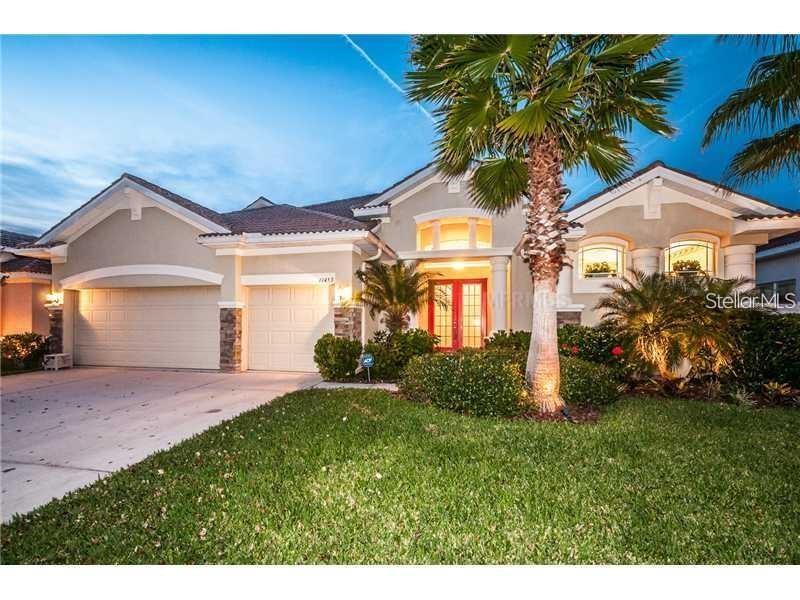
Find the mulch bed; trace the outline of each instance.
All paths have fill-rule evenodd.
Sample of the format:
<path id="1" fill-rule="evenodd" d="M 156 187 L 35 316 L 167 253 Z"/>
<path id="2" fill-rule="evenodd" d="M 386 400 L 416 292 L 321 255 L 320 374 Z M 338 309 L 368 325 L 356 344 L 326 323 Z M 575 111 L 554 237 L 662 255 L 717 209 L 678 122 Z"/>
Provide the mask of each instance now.
<path id="1" fill-rule="evenodd" d="M 597 422 L 600 416 L 600 411 L 594 407 L 572 406 L 568 406 L 565 412 L 548 413 L 542 414 L 537 411 L 525 413 L 519 417 L 524 420 L 528 420 L 540 422 L 571 422 L 575 424 L 592 424 Z"/>

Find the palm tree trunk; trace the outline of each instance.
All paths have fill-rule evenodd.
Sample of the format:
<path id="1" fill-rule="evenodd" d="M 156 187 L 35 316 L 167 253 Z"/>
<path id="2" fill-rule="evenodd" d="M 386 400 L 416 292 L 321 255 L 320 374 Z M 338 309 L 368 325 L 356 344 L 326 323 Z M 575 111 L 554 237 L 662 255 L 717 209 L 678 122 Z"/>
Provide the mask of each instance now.
<path id="1" fill-rule="evenodd" d="M 529 186 L 529 198 L 524 239 L 524 256 L 529 263 L 533 284 L 533 309 L 531 341 L 526 368 L 526 377 L 530 383 L 534 401 L 542 413 L 555 412 L 563 408 L 564 404 L 560 394 L 560 370 L 557 335 L 557 283 L 566 250 L 563 235 L 567 228 L 567 222 L 560 209 L 565 193 L 563 185 L 562 157 L 557 139 L 550 137 L 530 142 L 528 164 Z"/>

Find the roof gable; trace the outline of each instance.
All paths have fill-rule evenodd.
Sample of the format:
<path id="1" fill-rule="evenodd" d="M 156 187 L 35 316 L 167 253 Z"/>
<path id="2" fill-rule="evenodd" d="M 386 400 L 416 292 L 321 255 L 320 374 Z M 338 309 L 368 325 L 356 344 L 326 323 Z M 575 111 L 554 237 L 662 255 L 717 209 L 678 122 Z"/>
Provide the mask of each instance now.
<path id="1" fill-rule="evenodd" d="M 103 209 L 110 209 L 109 203 L 115 201 L 115 192 L 125 192 L 130 189 L 138 192 L 167 212 L 195 226 L 204 233 L 220 233 L 229 231 L 225 219 L 219 213 L 135 175 L 124 173 L 118 179 L 44 233 L 36 242 L 36 245 L 51 245 L 57 240 L 66 241 L 79 235 L 96 224 L 109 214 Z M 131 207 L 135 206 L 136 200 L 131 199 Z M 116 210 L 119 206 L 114 205 L 112 209 Z"/>
<path id="2" fill-rule="evenodd" d="M 245 206 L 243 210 L 247 210 L 272 206 L 276 205 L 264 196 L 261 196 L 251 203 L 249 205 Z"/>
<path id="3" fill-rule="evenodd" d="M 570 221 L 581 220 L 591 220 L 596 214 L 600 214 L 610 209 L 612 203 L 645 185 L 661 186 L 665 182 L 672 188 L 682 191 L 713 212 L 723 211 L 736 218 L 751 216 L 766 217 L 790 214 L 789 210 L 752 196 L 746 195 L 688 172 L 670 167 L 659 160 L 634 173 L 624 180 L 597 193 L 581 201 L 567 209 L 567 217 Z"/>

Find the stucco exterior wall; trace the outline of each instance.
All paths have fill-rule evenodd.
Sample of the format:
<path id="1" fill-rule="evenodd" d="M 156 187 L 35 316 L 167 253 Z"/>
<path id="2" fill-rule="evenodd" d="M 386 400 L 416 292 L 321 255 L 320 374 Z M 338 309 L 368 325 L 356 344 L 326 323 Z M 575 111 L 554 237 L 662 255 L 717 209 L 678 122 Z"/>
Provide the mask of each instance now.
<path id="1" fill-rule="evenodd" d="M 228 271 L 232 266 L 231 257 L 216 257 L 214 251 L 197 243 L 197 237 L 201 231 L 158 208 L 149 207 L 141 209 L 141 220 L 131 220 L 129 210 L 117 210 L 69 244 L 66 263 L 52 263 L 54 288 L 59 288 L 61 279 L 90 270 L 106 267 L 136 264 L 161 264 L 191 267 L 231 276 Z M 193 283 L 184 279 L 164 278 L 162 282 L 155 278 L 147 285 L 184 285 Z"/>
<path id="2" fill-rule="evenodd" d="M 49 332 L 49 323 L 47 311 L 44 307 L 46 296 L 50 289 L 49 283 L 27 282 L 23 283 L 6 283 L 2 285 L 2 296 L 0 296 L 0 309 L 2 316 L 1 335 L 7 335 L 34 332 L 46 336 Z"/>
<path id="3" fill-rule="evenodd" d="M 416 228 L 415 215 L 442 209 L 475 207 L 468 196 L 467 185 L 462 183 L 460 193 L 448 193 L 447 183 L 434 183 L 410 197 L 391 207 L 391 222 L 381 224 L 379 235 L 397 253 L 416 251 Z M 519 242 L 524 226 L 521 204 L 503 215 L 492 216 L 492 247 L 513 247 Z"/>

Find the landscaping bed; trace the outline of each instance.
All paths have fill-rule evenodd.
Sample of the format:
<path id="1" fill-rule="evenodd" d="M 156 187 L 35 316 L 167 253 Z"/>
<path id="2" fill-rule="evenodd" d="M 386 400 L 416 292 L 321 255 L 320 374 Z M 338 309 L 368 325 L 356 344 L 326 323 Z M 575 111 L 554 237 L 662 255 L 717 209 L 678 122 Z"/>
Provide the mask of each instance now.
<path id="1" fill-rule="evenodd" d="M 379 390 L 306 390 L 291 394 L 236 418 L 1 527 L 3 563 L 797 563 L 800 559 L 800 497 L 799 410 L 753 410 L 730 405 L 629 397 L 604 409 L 602 418 L 592 426 L 495 418 L 469 418 L 428 406 L 414 404 Z"/>

